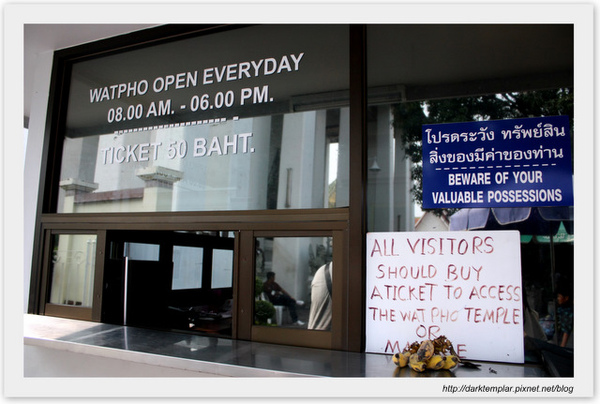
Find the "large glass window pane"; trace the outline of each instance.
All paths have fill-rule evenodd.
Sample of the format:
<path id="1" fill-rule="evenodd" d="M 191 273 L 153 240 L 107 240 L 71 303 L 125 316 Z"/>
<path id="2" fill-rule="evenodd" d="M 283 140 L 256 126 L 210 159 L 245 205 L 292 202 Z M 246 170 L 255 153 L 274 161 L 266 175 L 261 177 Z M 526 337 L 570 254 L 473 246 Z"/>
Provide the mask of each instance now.
<path id="1" fill-rule="evenodd" d="M 72 69 L 61 169 L 58 211 L 66 213 L 93 212 L 248 210 L 338 207 L 348 205 L 348 142 L 349 132 L 348 87 L 348 27 L 341 25 L 270 25 L 250 27 L 191 38 L 75 63 Z"/>
<path id="2" fill-rule="evenodd" d="M 55 304 L 84 307 L 91 308 L 93 301 L 93 285 L 95 269 L 96 249 L 97 236 L 93 234 L 62 234 L 53 236 L 53 243 L 51 271 L 52 277 L 49 302 Z"/>
<path id="3" fill-rule="evenodd" d="M 452 208 L 422 211 L 422 125 L 427 124 L 480 121 L 564 115 L 569 117 L 573 140 L 573 26 L 566 24 L 546 25 L 508 24 L 456 25 L 385 25 L 368 27 L 368 155 L 367 222 L 369 231 L 428 231 L 441 232 L 449 230 L 452 217 L 459 210 Z M 511 229 L 521 230 L 521 263 L 525 310 L 542 319 L 541 325 L 548 328 L 545 336 L 536 322 L 525 322 L 527 335 L 558 343 L 554 330 L 558 314 L 555 310 L 557 290 L 572 287 L 574 272 L 572 226 L 570 235 L 563 233 L 561 240 L 551 247 L 543 242 L 543 236 L 528 233 L 528 229 L 514 225 Z"/>
<path id="4" fill-rule="evenodd" d="M 475 121 L 535 116 L 572 115 L 573 53 L 573 27 L 569 25 L 487 24 L 473 25 L 415 24 L 395 25 L 370 25 L 367 30 L 368 50 L 368 168 L 367 223 L 370 231 L 411 231 L 423 213 L 421 209 L 422 187 L 421 124 Z M 447 212 L 429 213 L 419 225 L 420 230 L 448 230 Z"/>
<path id="5" fill-rule="evenodd" d="M 277 237 L 273 238 L 256 238 L 256 255 L 255 324 L 318 330 L 330 330 L 332 313 L 332 282 L 333 278 L 332 237 Z"/>

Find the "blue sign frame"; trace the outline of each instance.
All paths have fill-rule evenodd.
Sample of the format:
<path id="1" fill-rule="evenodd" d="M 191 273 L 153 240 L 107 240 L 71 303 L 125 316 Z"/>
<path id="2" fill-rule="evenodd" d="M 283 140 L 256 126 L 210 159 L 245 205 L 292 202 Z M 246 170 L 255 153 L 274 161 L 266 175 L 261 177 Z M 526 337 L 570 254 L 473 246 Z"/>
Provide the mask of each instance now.
<path id="1" fill-rule="evenodd" d="M 573 206 L 573 175 L 571 153 L 570 119 L 566 116 L 547 117 L 425 125 L 422 126 L 423 156 L 423 209 L 442 208 L 493 207 Z"/>

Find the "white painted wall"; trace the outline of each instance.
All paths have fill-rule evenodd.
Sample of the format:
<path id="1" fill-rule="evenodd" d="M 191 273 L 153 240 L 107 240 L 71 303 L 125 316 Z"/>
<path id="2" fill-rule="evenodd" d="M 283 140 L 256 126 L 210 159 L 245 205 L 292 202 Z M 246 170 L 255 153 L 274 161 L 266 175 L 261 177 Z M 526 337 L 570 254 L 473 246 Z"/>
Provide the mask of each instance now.
<path id="1" fill-rule="evenodd" d="M 11 45 L 6 52 L 6 58 L 15 62 L 7 63 L 6 76 L 11 78 L 7 93 L 18 88 L 23 82 L 22 93 L 7 99 L 23 100 L 24 109 L 23 114 L 29 128 L 25 154 L 23 177 L 23 266 L 24 270 L 23 285 L 23 308 L 27 310 L 31 270 L 40 174 L 45 126 L 53 56 L 54 49 L 56 50 L 153 26 L 154 24 L 29 24 L 19 25 L 20 11 L 11 8 L 5 16 L 8 22 L 5 32 L 14 33 L 11 37 Z M 9 17 L 11 12 L 19 16 L 13 20 Z M 16 117 L 18 121 L 23 122 L 23 117 Z M 13 80 L 19 84 L 14 85 Z"/>
<path id="2" fill-rule="evenodd" d="M 24 267 L 24 310 L 27 310 L 31 270 L 37 206 L 44 134 L 48 101 L 53 53 L 48 51 L 38 55 L 35 61 L 35 65 L 33 81 L 33 90 L 31 94 L 25 94 L 25 97 L 30 97 L 31 101 L 28 136 L 25 156 L 24 177 Z"/>

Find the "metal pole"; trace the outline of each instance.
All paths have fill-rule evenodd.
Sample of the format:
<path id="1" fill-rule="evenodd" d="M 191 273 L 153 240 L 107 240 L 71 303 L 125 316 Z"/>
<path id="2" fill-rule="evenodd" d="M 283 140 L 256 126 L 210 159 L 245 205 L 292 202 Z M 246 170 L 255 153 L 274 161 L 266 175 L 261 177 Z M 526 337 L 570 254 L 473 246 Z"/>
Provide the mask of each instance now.
<path id="1" fill-rule="evenodd" d="M 128 286 L 128 264 L 129 258 L 126 254 L 124 265 L 125 263 L 124 272 L 124 295 L 123 316 L 123 323 L 126 327 L 127 323 L 127 302 L 128 298 L 127 294 Z"/>
<path id="2" fill-rule="evenodd" d="M 552 294 L 554 303 L 553 307 L 554 315 L 554 338 L 558 344 L 559 343 L 558 338 L 558 332 L 559 328 L 558 323 L 558 313 L 557 309 L 556 288 L 555 265 L 554 247 L 554 243 L 552 231 L 550 233 L 550 249 L 551 271 L 551 276 Z"/>

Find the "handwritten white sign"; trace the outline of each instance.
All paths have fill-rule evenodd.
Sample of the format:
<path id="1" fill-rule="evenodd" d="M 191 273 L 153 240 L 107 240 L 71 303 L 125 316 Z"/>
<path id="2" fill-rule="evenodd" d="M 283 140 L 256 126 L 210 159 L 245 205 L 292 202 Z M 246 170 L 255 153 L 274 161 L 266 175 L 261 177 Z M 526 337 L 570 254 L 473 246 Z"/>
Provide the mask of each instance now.
<path id="1" fill-rule="evenodd" d="M 391 354 L 402 350 L 413 342 L 445 335 L 450 340 L 461 358 L 503 362 L 524 363 L 523 324 L 523 293 L 521 283 L 520 237 L 519 231 L 502 231 L 464 232 L 425 232 L 369 233 L 367 237 L 366 352 Z"/>

